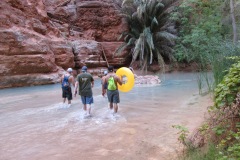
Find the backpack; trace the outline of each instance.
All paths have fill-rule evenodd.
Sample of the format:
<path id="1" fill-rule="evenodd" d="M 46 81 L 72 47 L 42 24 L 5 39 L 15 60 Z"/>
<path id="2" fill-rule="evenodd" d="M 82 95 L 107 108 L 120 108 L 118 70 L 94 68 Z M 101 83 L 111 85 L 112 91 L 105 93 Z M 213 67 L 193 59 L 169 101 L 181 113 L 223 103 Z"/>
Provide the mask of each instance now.
<path id="1" fill-rule="evenodd" d="M 108 80 L 108 85 L 107 89 L 110 90 L 116 90 L 117 88 L 115 83 L 114 78 L 112 75 Z"/>
<path id="2" fill-rule="evenodd" d="M 70 85 L 68 80 L 70 76 L 64 76 L 64 78 L 62 83 L 62 87 L 63 89 L 67 89 L 71 86 Z"/>

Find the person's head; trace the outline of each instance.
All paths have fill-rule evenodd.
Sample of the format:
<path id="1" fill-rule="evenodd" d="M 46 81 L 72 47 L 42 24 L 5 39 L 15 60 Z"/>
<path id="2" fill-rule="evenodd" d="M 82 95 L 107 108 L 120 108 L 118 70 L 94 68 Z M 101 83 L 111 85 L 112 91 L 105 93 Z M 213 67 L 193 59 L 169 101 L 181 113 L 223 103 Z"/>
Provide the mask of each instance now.
<path id="1" fill-rule="evenodd" d="M 109 72 L 113 72 L 114 68 L 113 66 L 109 66 L 108 69 Z"/>
<path id="2" fill-rule="evenodd" d="M 108 71 L 106 69 L 104 72 L 104 76 L 108 74 Z"/>
<path id="3" fill-rule="evenodd" d="M 72 68 L 68 68 L 67 71 L 68 73 L 72 73 L 73 72 Z"/>
<path id="4" fill-rule="evenodd" d="M 85 66 L 83 66 L 81 70 L 83 73 L 87 72 L 87 67 Z"/>

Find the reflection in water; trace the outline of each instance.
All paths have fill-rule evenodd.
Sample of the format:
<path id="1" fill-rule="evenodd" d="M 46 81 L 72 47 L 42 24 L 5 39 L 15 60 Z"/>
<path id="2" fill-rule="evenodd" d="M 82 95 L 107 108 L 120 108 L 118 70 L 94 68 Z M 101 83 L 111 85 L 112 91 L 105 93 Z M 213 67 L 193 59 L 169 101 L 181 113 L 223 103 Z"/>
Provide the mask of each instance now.
<path id="1" fill-rule="evenodd" d="M 55 160 L 64 159 L 79 159 L 78 156 L 84 156 L 80 159 L 97 159 L 90 156 L 94 148 L 98 148 L 97 153 L 101 152 L 102 138 L 106 147 L 116 143 L 119 147 L 132 142 L 130 141 L 120 145 L 120 138 L 113 141 L 111 137 L 117 136 L 121 137 L 128 133 L 134 135 L 137 129 L 125 129 L 122 131 L 121 126 L 140 123 L 145 124 L 159 117 L 159 122 L 167 122 L 172 123 L 174 117 L 168 120 L 169 114 L 174 113 L 178 113 L 190 96 L 194 95 L 198 92 L 197 85 L 197 78 L 195 73 L 176 73 L 174 74 L 167 74 L 160 78 L 163 82 L 158 85 L 147 85 L 135 86 L 129 93 L 120 93 L 120 102 L 118 115 L 114 116 L 108 108 L 107 98 L 101 96 L 101 87 L 100 80 L 96 80 L 94 90 L 94 105 L 92 110 L 93 116 L 90 118 L 84 118 L 79 95 L 73 99 L 71 108 L 65 108 L 62 104 L 60 84 L 6 89 L 0 90 L 0 159 L 22 159 L 26 160 L 37 159 L 51 159 Z M 96 155 L 99 159 L 110 156 L 107 153 L 100 155 Z M 123 157 L 117 154 L 116 160 Z"/>

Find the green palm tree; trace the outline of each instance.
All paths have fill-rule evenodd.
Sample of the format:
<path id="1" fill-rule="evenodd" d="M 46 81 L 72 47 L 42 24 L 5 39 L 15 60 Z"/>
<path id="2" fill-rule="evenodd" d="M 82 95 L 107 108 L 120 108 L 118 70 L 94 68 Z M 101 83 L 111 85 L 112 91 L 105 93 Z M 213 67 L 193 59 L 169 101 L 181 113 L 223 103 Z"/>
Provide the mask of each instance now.
<path id="1" fill-rule="evenodd" d="M 173 50 L 172 48 L 175 44 L 174 40 L 176 39 L 176 30 L 173 25 L 168 16 L 171 11 L 170 7 L 172 3 L 177 0 L 168 1 L 154 0 L 124 0 L 122 3 L 122 14 L 126 19 L 129 26 L 129 30 L 122 33 L 119 39 L 124 39 L 124 43 L 117 49 L 115 53 L 118 54 L 122 52 L 127 47 L 131 48 L 130 54 L 132 54 L 132 63 L 139 60 L 141 68 L 144 70 L 155 61 L 163 68 L 166 60 L 170 61 L 174 60 L 173 55 Z"/>

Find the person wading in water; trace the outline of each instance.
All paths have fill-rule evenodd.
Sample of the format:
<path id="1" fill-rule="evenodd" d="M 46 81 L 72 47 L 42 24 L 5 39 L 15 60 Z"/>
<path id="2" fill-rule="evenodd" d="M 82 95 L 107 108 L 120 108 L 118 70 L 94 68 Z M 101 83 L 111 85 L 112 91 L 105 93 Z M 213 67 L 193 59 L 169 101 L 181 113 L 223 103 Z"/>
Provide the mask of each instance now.
<path id="1" fill-rule="evenodd" d="M 107 83 L 104 84 L 104 80 L 106 76 L 108 73 L 108 72 L 106 69 L 104 72 L 104 75 L 101 79 L 101 83 L 103 88 L 101 89 L 105 91 L 103 92 L 102 93 L 103 97 L 104 96 L 106 92 L 107 88 Z"/>
<path id="2" fill-rule="evenodd" d="M 118 109 L 118 103 L 120 103 L 120 101 L 119 92 L 117 87 L 117 83 L 121 85 L 122 85 L 122 81 L 119 76 L 117 76 L 114 72 L 114 68 L 113 66 L 109 66 L 108 69 L 109 73 L 107 74 L 103 80 L 102 87 L 102 95 L 104 96 L 106 92 L 106 89 L 105 91 L 104 87 L 107 83 L 107 94 L 109 105 L 110 110 L 112 110 L 114 108 L 113 114 L 117 113 Z"/>
<path id="3" fill-rule="evenodd" d="M 82 68 L 82 73 L 77 76 L 77 80 L 75 84 L 75 94 L 74 92 L 75 98 L 78 90 L 80 97 L 81 95 L 81 100 L 84 106 L 83 109 L 85 111 L 85 115 L 84 115 L 86 118 L 91 116 L 91 105 L 93 102 L 93 94 L 92 89 L 94 85 L 94 80 L 91 74 L 89 73 L 87 73 L 87 68 L 88 67 L 84 66 Z"/>
<path id="4" fill-rule="evenodd" d="M 71 85 L 74 86 L 74 77 L 72 75 L 72 70 L 73 72 L 72 68 L 68 68 L 67 71 L 67 73 L 62 76 L 61 79 L 62 92 L 63 102 L 63 107 L 65 107 L 69 108 L 71 106 L 72 94 Z M 68 104 L 66 107 L 65 105 L 66 97 L 68 100 Z"/>

